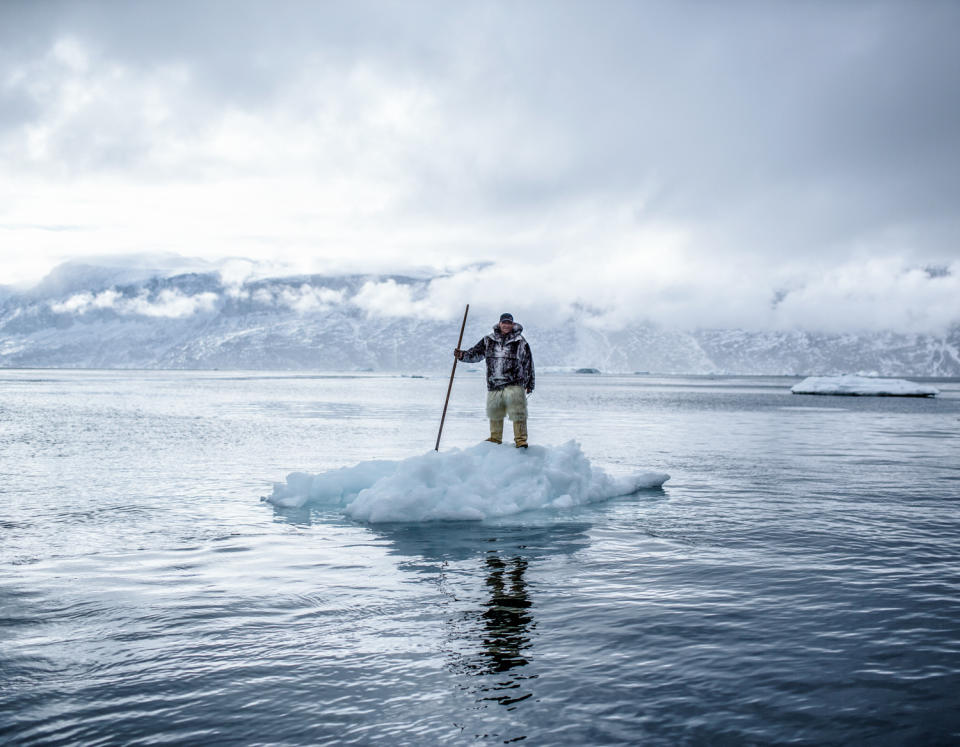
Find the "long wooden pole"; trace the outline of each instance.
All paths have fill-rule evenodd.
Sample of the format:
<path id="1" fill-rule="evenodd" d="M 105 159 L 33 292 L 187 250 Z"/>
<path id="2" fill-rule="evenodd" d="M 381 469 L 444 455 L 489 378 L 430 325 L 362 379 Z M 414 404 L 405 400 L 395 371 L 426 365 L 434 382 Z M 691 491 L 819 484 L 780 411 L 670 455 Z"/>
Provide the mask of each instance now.
<path id="1" fill-rule="evenodd" d="M 454 379 L 458 359 L 455 356 L 449 382 L 436 443 L 435 447 L 435 451 L 439 451 L 439 446 L 446 413 Z M 469 308 L 469 304 L 467 304 L 465 310 L 463 321 L 457 346 L 458 351 L 461 347 Z"/>

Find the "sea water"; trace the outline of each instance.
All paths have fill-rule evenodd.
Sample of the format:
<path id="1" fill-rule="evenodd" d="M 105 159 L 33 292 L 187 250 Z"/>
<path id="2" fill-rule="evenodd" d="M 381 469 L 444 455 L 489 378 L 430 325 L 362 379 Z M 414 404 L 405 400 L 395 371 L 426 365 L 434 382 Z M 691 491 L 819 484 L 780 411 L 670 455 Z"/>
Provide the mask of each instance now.
<path id="1" fill-rule="evenodd" d="M 0 370 L 0 743 L 421 744 L 528 741 L 535 744 L 676 743 L 950 743 L 960 736 L 960 382 L 939 380 L 937 399 L 837 398 L 790 395 L 791 378 L 542 375 L 530 403 L 530 443 L 553 448 L 574 440 L 590 463 L 615 479 L 646 471 L 670 473 L 664 486 L 585 505 L 560 504 L 482 520 L 369 523 L 349 517 L 341 505 L 309 501 L 288 508 L 260 500 L 294 472 L 318 475 L 372 461 L 419 459 L 433 448 L 447 383 L 445 376 L 198 372 Z M 440 452 L 472 448 L 487 435 L 482 375 L 461 370 L 454 387 Z"/>

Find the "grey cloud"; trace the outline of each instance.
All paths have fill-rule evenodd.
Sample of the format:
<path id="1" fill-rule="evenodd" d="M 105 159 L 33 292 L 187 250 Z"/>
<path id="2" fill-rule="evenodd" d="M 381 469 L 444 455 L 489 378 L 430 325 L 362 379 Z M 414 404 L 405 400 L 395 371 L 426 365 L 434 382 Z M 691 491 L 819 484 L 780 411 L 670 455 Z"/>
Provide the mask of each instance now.
<path id="1" fill-rule="evenodd" d="M 688 230 L 699 261 L 753 265 L 853 261 L 862 253 L 943 267 L 960 257 L 960 44 L 960 5 L 948 2 L 682 2 L 398 3 L 225 2 L 9 2 L 0 7 L 0 59 L 4 68 L 43 59 L 57 40 L 69 36 L 88 44 L 93 54 L 147 77 L 166 67 L 183 67 L 188 78 L 169 93 L 174 112 L 165 132 L 153 133 L 134 113 L 98 108 L 64 128 L 55 144 L 61 160 L 87 170 L 145 169 L 157 137 L 189 136 L 233 108 L 253 113 L 277 109 L 304 121 L 333 111 L 345 132 L 357 131 L 356 151 L 322 155 L 342 168 L 377 168 L 381 150 L 385 180 L 403 175 L 404 217 L 437 218 L 469 228 L 503 223 L 506 235 L 580 211 L 601 223 L 615 207 L 631 210 L 636 226 L 665 222 Z M 351 73 L 372 65 L 393 89 L 425 92 L 433 131 L 396 133 L 388 127 L 361 128 L 357 122 L 372 93 L 349 90 Z M 43 121 L 50 103 L 9 87 L 1 89 L 0 132 Z M 555 250 L 550 233 L 524 250 L 545 258 Z M 189 165 L 200 174 L 229 167 L 211 159 Z M 772 276 L 757 297 L 772 298 L 784 280 Z M 512 257 L 491 243 L 489 257 Z M 483 238 L 469 259 L 484 256 Z M 317 161 L 317 172 L 332 168 L 329 160 Z"/>
<path id="2" fill-rule="evenodd" d="M 68 2 L 64 3 L 16 3 L 5 9 L 7 36 L 26 39 L 13 48 L 38 54 L 57 36 L 72 33 L 126 64 L 147 67 L 185 62 L 195 77 L 197 95 L 253 109 L 273 102 L 299 68 L 321 58 L 337 71 L 371 59 L 439 91 L 455 120 L 501 109 L 518 110 L 525 117 L 496 155 L 509 175 L 516 152 L 546 131 L 565 149 L 565 163 L 551 173 L 490 180 L 488 197 L 494 204 L 521 198 L 550 202 L 557 193 L 632 189 L 640 175 L 654 174 L 664 184 L 658 210 L 687 219 L 721 214 L 733 196 L 747 202 L 772 185 L 796 192 L 795 203 L 814 207 L 804 196 L 815 184 L 846 192 L 858 210 L 928 215 L 956 203 L 960 185 L 956 167 L 960 141 L 960 47 L 954 43 L 960 24 L 960 8 L 951 3 L 604 3 L 450 4 L 438 3 L 154 3 Z M 428 172 L 424 182 L 447 192 L 451 184 L 436 185 Z M 455 152 L 469 171 L 471 153 Z"/>

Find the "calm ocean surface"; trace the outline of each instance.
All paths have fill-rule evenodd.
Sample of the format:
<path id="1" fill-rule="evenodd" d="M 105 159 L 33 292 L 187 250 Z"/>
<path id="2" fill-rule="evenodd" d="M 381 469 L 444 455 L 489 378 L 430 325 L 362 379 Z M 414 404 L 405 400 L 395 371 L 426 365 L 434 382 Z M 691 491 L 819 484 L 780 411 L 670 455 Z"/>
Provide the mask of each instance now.
<path id="1" fill-rule="evenodd" d="M 400 459 L 432 450 L 447 377 L 354 376 L 218 372 L 0 371 L 0 742 L 7 744 L 430 744 L 527 741 L 533 744 L 948 744 L 960 741 L 960 382 L 940 381 L 936 400 L 791 396 L 796 379 L 541 375 L 531 403 L 530 442 L 556 445 L 575 437 L 594 463 L 616 474 L 648 469 L 672 474 L 664 488 L 581 508 L 527 513 L 485 523 L 363 525 L 329 508 L 278 509 L 259 500 L 291 471 L 319 472 L 377 458 Z M 441 448 L 469 446 L 486 437 L 481 375 L 458 374 Z"/>

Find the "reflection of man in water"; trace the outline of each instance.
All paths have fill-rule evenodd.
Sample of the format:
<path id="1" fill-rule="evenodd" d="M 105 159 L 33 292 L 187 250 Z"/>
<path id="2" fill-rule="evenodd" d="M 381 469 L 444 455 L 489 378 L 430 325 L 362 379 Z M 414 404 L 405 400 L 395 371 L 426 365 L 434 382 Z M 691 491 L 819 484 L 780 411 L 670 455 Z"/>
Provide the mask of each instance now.
<path id="1" fill-rule="evenodd" d="M 485 560 L 488 571 L 486 583 L 491 595 L 482 614 L 485 629 L 483 641 L 484 655 L 489 661 L 486 673 L 500 673 L 528 663 L 521 652 L 530 647 L 529 629 L 532 619 L 529 609 L 532 605 L 526 591 L 524 576 L 528 562 L 520 557 L 512 558 L 509 566 L 494 552 L 489 552 Z M 497 700 L 513 702 L 522 698 Z"/>

